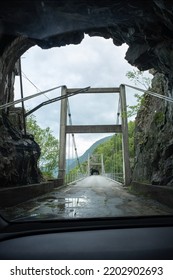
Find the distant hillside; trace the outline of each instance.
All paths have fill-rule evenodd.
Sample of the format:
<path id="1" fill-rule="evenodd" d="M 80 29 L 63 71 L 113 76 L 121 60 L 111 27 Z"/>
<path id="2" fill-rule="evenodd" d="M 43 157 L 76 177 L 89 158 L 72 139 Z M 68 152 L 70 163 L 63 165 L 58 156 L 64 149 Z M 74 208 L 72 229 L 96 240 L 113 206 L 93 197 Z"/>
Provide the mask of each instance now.
<path id="1" fill-rule="evenodd" d="M 88 160 L 88 155 L 91 155 L 93 152 L 97 147 L 99 145 L 109 140 L 112 136 L 108 136 L 106 137 L 105 137 L 97 141 L 80 157 L 79 158 L 80 163 L 82 163 Z M 76 167 L 77 163 L 76 159 L 72 160 L 73 159 L 68 160 L 67 158 L 66 165 L 67 166 L 69 166 L 69 170 L 66 171 L 68 172 Z"/>

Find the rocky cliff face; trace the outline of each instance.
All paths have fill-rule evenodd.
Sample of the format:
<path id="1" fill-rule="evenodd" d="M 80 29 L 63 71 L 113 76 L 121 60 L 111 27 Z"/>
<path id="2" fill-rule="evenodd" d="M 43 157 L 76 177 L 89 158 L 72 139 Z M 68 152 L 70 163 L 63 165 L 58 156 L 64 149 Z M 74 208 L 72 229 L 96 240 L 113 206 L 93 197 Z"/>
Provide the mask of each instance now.
<path id="1" fill-rule="evenodd" d="M 40 155 L 40 148 L 31 135 L 26 135 L 23 133 L 24 127 L 22 115 L 22 108 L 11 106 L 11 107 L 0 111 L 0 187 L 6 187 L 37 183 L 42 179 L 40 171 L 37 165 L 38 160 Z M 4 103 L 14 101 L 14 87 L 15 75 L 18 75 L 16 66 L 14 70 L 7 75 L 4 85 L 4 92 L 3 97 Z"/>
<path id="2" fill-rule="evenodd" d="M 41 174 L 37 166 L 37 162 L 40 155 L 40 149 L 38 145 L 31 136 L 28 135 L 24 136 L 21 131 L 15 128 L 14 123 L 13 126 L 5 114 L 0 115 L 0 136 L 1 134 L 0 141 L 0 179 L 1 187 L 5 187 L 22 185 L 27 184 L 38 183 L 41 179 Z"/>
<path id="3" fill-rule="evenodd" d="M 173 110 L 172 103 L 166 101 L 149 95 L 145 94 L 144 103 L 137 115 L 136 121 L 135 142 L 135 164 L 133 176 L 133 180 L 147 182 L 154 184 L 163 185 L 173 185 L 173 125 L 172 127 L 173 119 Z M 168 81 L 163 74 L 155 73 L 152 83 L 152 87 L 151 90 L 160 94 L 168 96 L 168 95 L 172 95 L 172 91 L 169 85 Z"/>
<path id="4" fill-rule="evenodd" d="M 5 187 L 28 184 L 37 183 L 41 180 L 41 174 L 37 166 L 37 162 L 40 155 L 40 149 L 38 145 L 31 136 L 27 135 L 25 137 L 19 129 L 15 128 L 14 123 L 13 126 L 5 114 L 0 115 L 0 135 L 1 133 L 0 142 L 0 177 L 1 187 Z"/>

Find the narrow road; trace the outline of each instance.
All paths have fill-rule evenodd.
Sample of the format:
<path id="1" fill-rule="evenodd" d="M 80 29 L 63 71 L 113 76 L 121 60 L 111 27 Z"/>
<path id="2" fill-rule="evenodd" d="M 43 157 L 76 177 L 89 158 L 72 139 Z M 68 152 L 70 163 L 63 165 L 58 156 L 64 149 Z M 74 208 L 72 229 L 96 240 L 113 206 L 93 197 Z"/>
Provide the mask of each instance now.
<path id="1" fill-rule="evenodd" d="M 153 200 L 139 196 L 134 195 L 129 192 L 127 188 L 125 188 L 120 184 L 99 175 L 93 175 L 65 187 L 57 188 L 50 193 L 24 203 L 10 209 L 11 208 L 6 209 L 9 218 L 14 220 L 23 218 L 32 219 L 52 219 L 77 218 L 106 217 L 133 216 L 158 215 L 164 215 L 173 214 L 173 210 Z"/>

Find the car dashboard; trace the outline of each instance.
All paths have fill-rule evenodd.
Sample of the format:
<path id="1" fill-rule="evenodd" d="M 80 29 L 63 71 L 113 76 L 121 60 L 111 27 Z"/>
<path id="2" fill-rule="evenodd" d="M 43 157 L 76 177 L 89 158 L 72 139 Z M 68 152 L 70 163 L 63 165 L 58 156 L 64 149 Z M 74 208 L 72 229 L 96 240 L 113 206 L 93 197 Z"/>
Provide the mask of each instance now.
<path id="1" fill-rule="evenodd" d="M 0 227 L 1 227 L 0 236 L 0 259 L 7 260 L 43 259 L 48 260 L 80 260 L 130 260 L 134 259 L 143 260 L 150 260 L 173 259 L 173 244 L 172 240 L 173 234 L 173 216 L 158 217 L 147 217 L 117 218 L 116 219 L 108 218 L 74 220 L 50 221 L 26 221 L 9 223 L 1 218 Z"/>

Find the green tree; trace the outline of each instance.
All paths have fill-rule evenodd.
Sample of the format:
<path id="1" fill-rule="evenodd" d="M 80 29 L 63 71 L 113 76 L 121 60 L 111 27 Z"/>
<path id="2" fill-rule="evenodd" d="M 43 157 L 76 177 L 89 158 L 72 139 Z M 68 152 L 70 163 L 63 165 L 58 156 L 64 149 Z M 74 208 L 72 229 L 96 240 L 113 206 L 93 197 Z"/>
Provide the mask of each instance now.
<path id="1" fill-rule="evenodd" d="M 133 81 L 135 84 L 135 85 L 139 85 L 143 87 L 147 90 L 151 85 L 151 79 L 148 77 L 146 77 L 144 71 L 137 70 L 133 69 L 132 71 L 128 71 L 126 74 L 126 76 L 127 76 L 129 80 Z"/>
<path id="2" fill-rule="evenodd" d="M 33 135 L 35 140 L 39 145 L 41 149 L 41 155 L 39 161 L 39 165 L 40 169 L 45 177 L 49 178 L 53 178 L 54 177 L 54 173 L 57 168 L 58 164 L 59 144 L 57 139 L 52 135 L 52 132 L 49 127 L 48 127 L 44 129 L 39 126 L 34 115 L 31 115 L 27 120 L 27 132 Z"/>
<path id="3" fill-rule="evenodd" d="M 151 84 L 151 79 L 148 77 L 146 77 L 144 71 L 137 70 L 133 69 L 132 71 L 128 71 L 126 74 L 126 75 L 130 81 L 132 81 L 136 84 L 134 85 L 139 85 L 141 88 L 141 86 L 146 89 L 146 90 L 150 88 Z M 128 108 L 128 112 L 127 113 L 128 117 L 132 117 L 132 116 L 136 115 L 142 105 L 143 106 L 145 103 L 145 99 L 144 94 L 141 95 L 137 93 L 133 95 L 136 99 L 136 105 L 131 105 L 133 106 L 128 105 L 127 108 Z"/>

